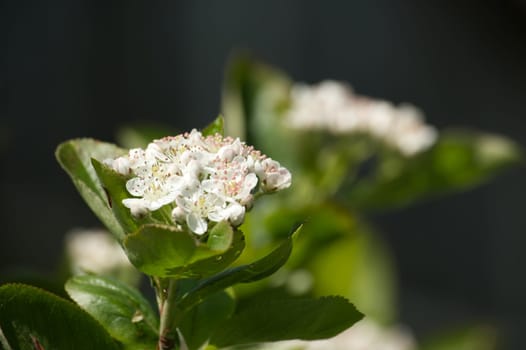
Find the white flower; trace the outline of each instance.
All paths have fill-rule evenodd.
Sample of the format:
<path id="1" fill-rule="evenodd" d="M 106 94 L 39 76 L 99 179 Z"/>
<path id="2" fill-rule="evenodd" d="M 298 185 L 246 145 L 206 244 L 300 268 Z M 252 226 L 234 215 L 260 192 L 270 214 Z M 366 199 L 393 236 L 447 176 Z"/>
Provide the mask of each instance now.
<path id="1" fill-rule="evenodd" d="M 291 182 L 291 175 L 289 171 L 285 168 L 281 167 L 280 163 L 269 158 L 267 158 L 261 161 L 256 161 L 254 168 L 256 173 L 261 180 L 261 187 L 264 192 L 272 192 L 281 190 L 286 188 L 290 186 Z"/>
<path id="2" fill-rule="evenodd" d="M 405 105 L 400 107 L 399 114 L 396 119 L 391 128 L 391 132 L 386 137 L 387 142 L 398 148 L 404 155 L 411 156 L 429 147 L 436 141 L 437 135 L 436 129 L 423 123 L 423 116 L 418 109 L 412 106 Z"/>
<path id="3" fill-rule="evenodd" d="M 228 213 L 224 210 L 226 207 L 226 201 L 214 193 L 206 193 L 203 189 L 199 189 L 190 193 L 186 193 L 177 197 L 176 201 L 177 205 L 186 215 L 186 222 L 193 233 L 202 234 L 207 231 L 207 219 L 211 221 L 218 222 L 228 218 Z M 180 213 L 175 214 L 179 217 Z"/>
<path id="4" fill-rule="evenodd" d="M 287 169 L 239 140 L 217 134 L 205 137 L 199 131 L 193 130 L 189 133 L 155 140 L 144 149 L 133 149 L 125 156 L 103 162 L 117 172 L 131 177 L 126 184 L 126 189 L 132 197 L 123 199 L 123 203 L 136 217 L 169 205 L 174 223 L 186 225 L 195 234 L 203 234 L 208 230 L 209 222 L 218 222 L 226 219 L 234 226 L 240 225 L 243 221 L 245 213 L 251 207 L 255 192 L 259 191 L 263 193 L 273 192 L 289 187 L 291 182 L 291 174 Z"/>
<path id="5" fill-rule="evenodd" d="M 114 160 L 112 159 L 108 159 L 104 160 L 104 164 L 111 167 L 117 172 L 122 174 L 126 174 L 129 173 L 130 169 L 130 160 L 127 158 L 121 157 L 119 158 Z"/>
<path id="6" fill-rule="evenodd" d="M 425 124 L 421 112 L 413 106 L 405 104 L 398 107 L 387 101 L 373 99 L 355 94 L 350 86 L 339 82 L 331 81 L 325 81 L 313 86 L 302 84 L 294 85 L 291 92 L 291 107 L 286 117 L 286 123 L 292 128 L 304 130 L 326 130 L 335 134 L 364 133 L 376 138 L 397 149 L 407 157 L 423 151 L 433 145 L 437 137 L 436 128 Z"/>

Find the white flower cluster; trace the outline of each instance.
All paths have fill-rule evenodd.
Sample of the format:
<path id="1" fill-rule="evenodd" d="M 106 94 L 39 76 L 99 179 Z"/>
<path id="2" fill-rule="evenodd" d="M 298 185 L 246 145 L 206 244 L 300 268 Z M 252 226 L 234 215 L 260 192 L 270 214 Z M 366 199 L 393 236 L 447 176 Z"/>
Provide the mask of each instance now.
<path id="1" fill-rule="evenodd" d="M 105 160 L 105 164 L 122 174 L 133 176 L 126 183 L 127 190 L 134 198 L 124 199 L 123 204 L 130 209 L 133 215 L 138 216 L 150 211 L 154 211 L 166 205 L 171 205 L 173 222 L 180 224 L 186 224 L 191 231 L 200 235 L 207 231 L 209 222 L 229 221 L 235 227 L 242 223 L 246 210 L 251 207 L 255 194 L 275 192 L 291 186 L 291 173 L 276 161 L 269 158 L 239 140 L 217 134 L 206 137 L 194 129 L 189 133 L 155 140 L 144 149 L 131 149 L 127 155 L 114 159 Z"/>
<path id="2" fill-rule="evenodd" d="M 373 99 L 355 94 L 350 86 L 336 81 L 325 81 L 313 86 L 298 84 L 293 87 L 291 94 L 292 104 L 286 120 L 290 127 L 298 129 L 306 129 L 327 130 L 335 134 L 352 133 L 366 133 L 397 149 L 406 156 L 410 156 L 429 148 L 435 141 L 437 137 L 437 132 L 435 128 L 424 123 L 423 114 L 415 107 L 404 103 L 398 107 L 387 101 Z"/>
<path id="3" fill-rule="evenodd" d="M 111 236 L 107 231 L 96 230 L 75 230 L 69 233 L 65 238 L 66 248 L 66 252 L 72 273 L 76 274 L 80 274 L 88 272 L 105 275 L 121 271 L 132 271 L 129 273 L 134 273 L 135 269 L 131 264 L 123 250 L 117 242 Z"/>

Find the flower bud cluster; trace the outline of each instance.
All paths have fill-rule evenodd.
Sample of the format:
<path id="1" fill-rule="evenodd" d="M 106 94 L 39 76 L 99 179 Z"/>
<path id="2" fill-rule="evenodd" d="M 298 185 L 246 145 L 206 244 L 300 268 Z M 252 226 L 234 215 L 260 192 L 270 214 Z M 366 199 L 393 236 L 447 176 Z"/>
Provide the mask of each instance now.
<path id="1" fill-rule="evenodd" d="M 364 133 L 384 142 L 388 145 L 397 149 L 404 155 L 409 156 L 416 154 L 430 147 L 437 139 L 437 130 L 432 126 L 425 124 L 422 113 L 414 106 L 407 104 L 396 106 L 387 101 L 373 99 L 355 94 L 350 86 L 336 81 L 325 81 L 313 86 L 298 84 L 294 86 L 291 93 L 292 105 L 287 116 L 287 122 L 290 127 L 297 129 L 327 130 L 333 134 Z"/>
<path id="2" fill-rule="evenodd" d="M 240 225 L 243 221 L 245 213 L 251 206 L 255 195 L 275 192 L 289 187 L 291 183 L 291 173 L 277 162 L 239 140 L 219 135 L 204 136 L 195 129 L 189 133 L 155 140 L 144 149 L 137 148 L 131 149 L 127 155 L 114 159 L 105 160 L 105 164 L 117 172 L 131 177 L 126 184 L 126 189 L 134 198 L 123 199 L 123 203 L 135 217 L 170 205 L 172 218 L 175 223 L 185 225 L 194 233 L 202 234 L 207 231 L 209 222 L 216 222 L 227 220 L 234 226 Z"/>

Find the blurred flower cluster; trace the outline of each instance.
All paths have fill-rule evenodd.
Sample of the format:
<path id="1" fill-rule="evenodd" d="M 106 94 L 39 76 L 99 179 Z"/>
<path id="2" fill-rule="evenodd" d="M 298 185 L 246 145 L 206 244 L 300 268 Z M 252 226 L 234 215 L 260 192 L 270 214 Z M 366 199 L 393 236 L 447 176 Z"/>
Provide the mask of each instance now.
<path id="1" fill-rule="evenodd" d="M 120 270 L 133 269 L 133 267 L 122 249 L 112 236 L 106 231 L 101 229 L 85 230 L 76 229 L 68 233 L 65 240 L 66 255 L 70 264 L 71 272 L 74 274 L 93 273 L 105 275 L 111 274 Z"/>
<path id="2" fill-rule="evenodd" d="M 387 101 L 375 99 L 355 94 L 350 86 L 344 83 L 333 81 L 324 81 L 315 85 L 297 84 L 293 85 L 291 91 L 291 108 L 287 115 L 287 124 L 293 128 L 305 130 L 312 129 L 321 131 L 326 130 L 335 134 L 365 133 L 399 150 L 403 155 L 410 156 L 429 148 L 437 140 L 437 132 L 434 127 L 425 124 L 422 113 L 415 107 L 409 104 L 403 104 L 398 107 Z"/>

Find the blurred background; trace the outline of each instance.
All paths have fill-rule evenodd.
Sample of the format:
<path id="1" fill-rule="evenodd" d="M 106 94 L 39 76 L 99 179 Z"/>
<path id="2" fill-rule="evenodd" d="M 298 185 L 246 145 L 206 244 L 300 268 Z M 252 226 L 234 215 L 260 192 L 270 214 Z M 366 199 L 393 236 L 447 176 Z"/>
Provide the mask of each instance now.
<path id="1" fill-rule="evenodd" d="M 526 2 L 517 0 L 485 1 L 299 1 L 151 1 L 147 2 L 47 1 L 4 0 L 4 52 L 0 131 L 1 193 L 0 272 L 17 265 L 35 268 L 44 273 L 51 271 L 60 260 L 64 234 L 73 227 L 91 227 L 99 225 L 53 157 L 55 146 L 66 139 L 85 136 L 112 141 L 119 126 L 136 121 L 160 122 L 181 130 L 204 126 L 215 118 L 220 109 L 221 85 L 224 67 L 233 50 L 246 49 L 300 81 L 316 82 L 327 78 L 348 81 L 359 93 L 398 102 L 411 102 L 424 110 L 428 122 L 442 128 L 449 126 L 468 126 L 507 135 L 526 147 Z M 526 327 L 526 222 L 524 199 L 526 192 L 525 168 L 518 168 L 498 177 L 495 181 L 471 191 L 423 203 L 396 212 L 380 213 L 372 218 L 391 247 L 398 266 L 400 282 L 400 319 L 420 337 L 447 326 L 481 320 L 499 325 L 507 349 L 523 349 L 523 331 Z"/>

